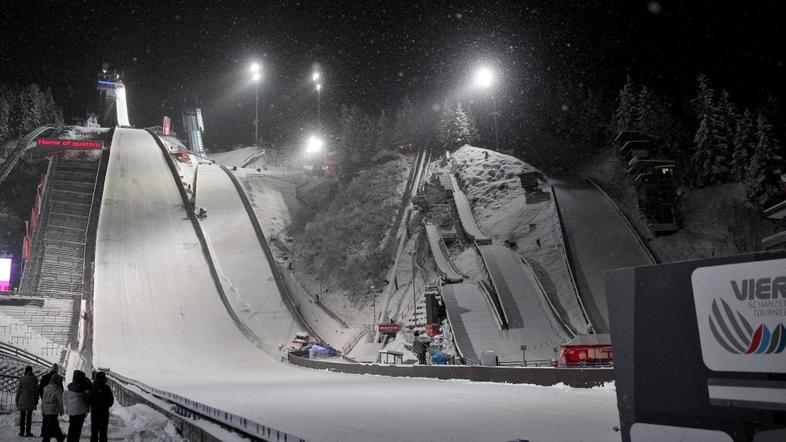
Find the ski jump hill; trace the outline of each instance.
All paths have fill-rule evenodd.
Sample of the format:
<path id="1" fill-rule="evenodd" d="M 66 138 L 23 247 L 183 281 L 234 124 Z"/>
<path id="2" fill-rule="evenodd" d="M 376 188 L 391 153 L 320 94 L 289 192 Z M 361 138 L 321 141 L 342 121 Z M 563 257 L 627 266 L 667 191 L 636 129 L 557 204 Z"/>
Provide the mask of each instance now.
<path id="1" fill-rule="evenodd" d="M 486 278 L 478 284 L 454 283 L 463 281 L 446 255 L 438 229 L 427 224 L 426 229 L 433 255 L 446 283 L 442 288 L 446 309 L 460 353 L 469 361 L 480 362 L 482 351 L 491 350 L 496 352 L 500 360 L 508 362 L 522 361 L 523 356 L 521 346 L 527 344 L 527 361 L 550 362 L 555 353 L 553 349 L 573 337 L 569 328 L 562 325 L 547 303 L 547 296 L 532 269 L 515 253 L 508 248 L 494 243 L 478 226 L 466 195 L 461 189 L 455 177 L 451 174 L 452 194 L 463 231 L 472 241 L 482 261 Z"/>
<path id="2" fill-rule="evenodd" d="M 430 440 L 444 438 L 455 440 L 507 440 L 528 435 L 523 422 L 549 427 L 549 437 L 569 439 L 574 432 L 560 424 L 566 412 L 575 415 L 584 431 L 609 437 L 616 413 L 612 394 L 600 409 L 594 396 L 567 397 L 558 390 L 523 386 L 353 375 L 310 370 L 283 363 L 255 342 L 239 327 L 232 314 L 232 293 L 253 290 L 259 293 L 263 324 L 270 329 L 255 328 L 262 343 L 273 343 L 299 326 L 296 318 L 284 308 L 280 295 L 265 270 L 271 267 L 257 247 L 251 223 L 241 219 L 248 216 L 238 202 L 237 192 L 220 169 L 206 166 L 198 175 L 198 202 L 208 207 L 208 218 L 203 227 L 209 247 L 205 250 L 167 162 L 165 152 L 150 133 L 141 130 L 117 128 L 112 141 L 97 235 L 94 303 L 94 365 L 159 388 L 310 440 Z M 562 412 L 535 418 L 536 411 L 549 404 Z M 427 412 L 412 413 L 412 401 Z"/>
<path id="3" fill-rule="evenodd" d="M 578 288 L 595 331 L 599 333 L 608 333 L 608 310 L 606 298 L 604 273 L 609 270 L 620 268 L 655 264 L 655 260 L 646 248 L 636 232 L 629 226 L 618 208 L 602 191 L 588 182 L 572 182 L 553 180 L 552 187 L 564 229 L 566 245 Z"/>

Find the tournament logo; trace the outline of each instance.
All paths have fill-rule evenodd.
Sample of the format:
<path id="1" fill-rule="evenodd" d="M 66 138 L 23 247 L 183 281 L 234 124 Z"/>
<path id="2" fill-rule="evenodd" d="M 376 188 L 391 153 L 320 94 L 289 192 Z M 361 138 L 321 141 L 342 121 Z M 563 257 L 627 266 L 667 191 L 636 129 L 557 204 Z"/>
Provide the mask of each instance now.
<path id="1" fill-rule="evenodd" d="M 728 304 L 722 299 L 715 299 L 712 303 L 712 313 L 708 318 L 710 330 L 717 341 L 726 351 L 735 354 L 764 354 L 781 353 L 786 347 L 786 332 L 782 323 L 778 324 L 772 332 L 765 324 L 761 324 L 754 330 L 747 319 L 738 312 L 732 310 Z M 722 310 L 718 305 L 719 300 Z"/>
<path id="2" fill-rule="evenodd" d="M 701 355 L 706 367 L 714 371 L 786 373 L 786 301 L 786 258 L 770 259 L 696 268 L 692 273 L 691 278 Z"/>

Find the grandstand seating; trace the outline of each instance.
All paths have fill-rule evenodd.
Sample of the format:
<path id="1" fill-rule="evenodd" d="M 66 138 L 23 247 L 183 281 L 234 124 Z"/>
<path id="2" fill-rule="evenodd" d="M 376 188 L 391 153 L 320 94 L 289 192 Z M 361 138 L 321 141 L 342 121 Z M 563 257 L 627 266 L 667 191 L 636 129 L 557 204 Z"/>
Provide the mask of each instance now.
<path id="1" fill-rule="evenodd" d="M 89 225 L 99 165 L 98 161 L 52 159 L 55 163 L 48 178 L 43 211 L 41 215 L 40 226 L 34 237 L 33 256 L 27 263 L 20 286 L 20 291 L 25 294 L 33 294 L 44 297 L 82 297 L 85 268 L 84 256 L 86 236 Z"/>

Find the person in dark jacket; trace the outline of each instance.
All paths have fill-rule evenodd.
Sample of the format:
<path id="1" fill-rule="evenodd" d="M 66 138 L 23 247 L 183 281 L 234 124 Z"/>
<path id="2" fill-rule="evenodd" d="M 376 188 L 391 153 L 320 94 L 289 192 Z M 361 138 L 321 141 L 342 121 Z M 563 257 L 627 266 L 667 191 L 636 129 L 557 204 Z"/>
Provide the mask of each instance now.
<path id="1" fill-rule="evenodd" d="M 20 379 L 16 393 L 16 404 L 17 408 L 20 412 L 20 427 L 19 436 L 24 437 L 32 437 L 31 429 L 32 421 L 32 414 L 37 406 L 39 397 L 38 392 L 38 380 L 34 374 L 31 366 L 26 366 L 23 375 Z"/>
<path id="2" fill-rule="evenodd" d="M 78 442 L 80 439 L 83 425 L 90 408 L 89 396 L 92 384 L 83 371 L 75 370 L 73 373 L 73 381 L 68 386 L 63 395 L 65 410 L 69 417 L 69 424 L 67 438 L 67 442 Z"/>
<path id="3" fill-rule="evenodd" d="M 425 357 L 428 347 L 428 341 L 420 337 L 420 332 L 416 331 L 414 333 L 412 349 L 413 353 L 418 357 L 418 363 L 422 365 L 426 365 L 426 357 Z"/>
<path id="4" fill-rule="evenodd" d="M 45 387 L 49 385 L 50 380 L 53 374 L 58 374 L 60 369 L 58 364 L 54 363 L 49 372 L 43 375 L 40 381 L 38 392 L 40 398 L 43 398 L 43 394 Z M 46 430 L 46 423 L 45 420 L 42 424 L 41 433 L 41 437 L 43 437 Z"/>
<path id="5" fill-rule="evenodd" d="M 44 427 L 43 442 L 49 442 L 54 436 L 58 442 L 63 442 L 66 438 L 59 426 L 58 417 L 64 413 L 63 396 L 63 378 L 57 373 L 51 375 L 49 384 L 44 389 L 42 407 L 42 412 L 44 419 L 43 429 Z"/>
<path id="6" fill-rule="evenodd" d="M 109 414 L 109 410 L 114 402 L 114 397 L 110 388 L 107 384 L 106 372 L 98 372 L 95 376 L 95 381 L 93 384 L 90 395 L 91 419 L 92 430 L 91 437 L 91 442 L 107 442 L 107 437 Z"/>

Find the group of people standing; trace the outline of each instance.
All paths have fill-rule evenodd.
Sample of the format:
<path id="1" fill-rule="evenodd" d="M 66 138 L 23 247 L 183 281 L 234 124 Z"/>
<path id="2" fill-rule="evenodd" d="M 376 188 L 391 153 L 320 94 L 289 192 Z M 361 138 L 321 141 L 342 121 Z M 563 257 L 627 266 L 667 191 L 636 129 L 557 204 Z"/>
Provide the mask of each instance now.
<path id="1" fill-rule="evenodd" d="M 53 436 L 58 442 L 76 442 L 80 439 L 84 422 L 89 412 L 91 416 L 91 442 L 106 442 L 110 408 L 114 402 L 114 396 L 108 385 L 105 372 L 96 372 L 92 383 L 83 371 L 74 370 L 72 381 L 64 392 L 63 379 L 58 364 L 54 364 L 49 372 L 42 376 L 40 382 L 33 373 L 32 367 L 27 366 L 19 382 L 16 394 L 16 404 L 20 414 L 20 437 L 34 437 L 31 431 L 33 411 L 37 408 L 40 399 L 43 418 L 41 433 L 44 442 L 49 442 Z M 63 434 L 59 424 L 58 417 L 66 413 L 70 416 L 67 436 Z"/>

